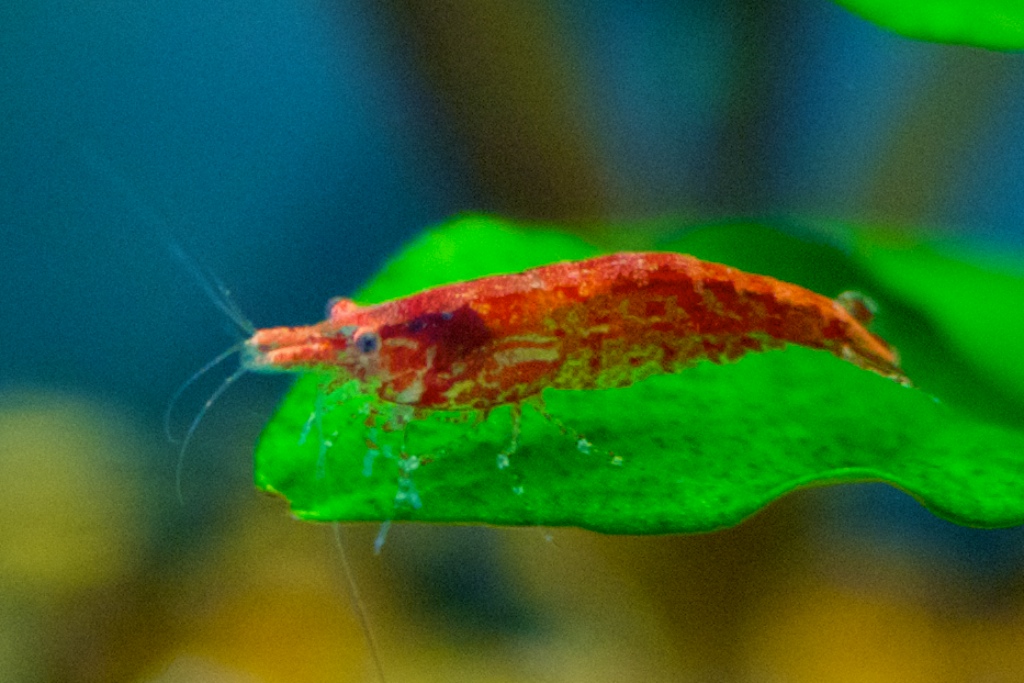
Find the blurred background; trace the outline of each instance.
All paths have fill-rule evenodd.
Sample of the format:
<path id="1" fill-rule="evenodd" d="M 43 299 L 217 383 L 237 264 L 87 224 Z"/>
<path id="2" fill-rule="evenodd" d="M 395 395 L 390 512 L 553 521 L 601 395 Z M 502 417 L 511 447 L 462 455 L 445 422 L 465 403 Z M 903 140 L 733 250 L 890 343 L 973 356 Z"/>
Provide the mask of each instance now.
<path id="1" fill-rule="evenodd" d="M 245 377 L 207 413 L 184 457 L 179 500 L 174 476 L 179 449 L 164 437 L 163 415 L 174 392 L 194 371 L 241 338 L 175 251 L 178 247 L 224 282 L 258 327 L 319 321 L 328 297 L 352 293 L 415 233 L 465 209 L 556 222 L 598 240 L 594 225 L 660 218 L 801 217 L 876 222 L 962 236 L 994 250 L 1024 248 L 1024 62 L 1019 55 L 906 41 L 823 0 L 654 0 L 646 3 L 464 0 L 431 3 L 268 0 L 170 3 L 13 0 L 0 6 L 0 595 L 0 682 L 376 681 L 362 626 L 353 610 L 331 528 L 293 521 L 283 502 L 256 494 L 251 483 L 252 445 L 289 382 L 285 377 Z M 372 555 L 375 527 L 349 526 L 342 531 L 389 681 L 1024 681 L 1021 532 L 963 529 L 934 518 L 907 496 L 883 486 L 850 486 L 795 493 L 735 529 L 695 537 L 609 538 L 575 530 L 394 527 L 381 556 Z M 194 385 L 175 406 L 171 427 L 180 436 L 231 367 Z"/>

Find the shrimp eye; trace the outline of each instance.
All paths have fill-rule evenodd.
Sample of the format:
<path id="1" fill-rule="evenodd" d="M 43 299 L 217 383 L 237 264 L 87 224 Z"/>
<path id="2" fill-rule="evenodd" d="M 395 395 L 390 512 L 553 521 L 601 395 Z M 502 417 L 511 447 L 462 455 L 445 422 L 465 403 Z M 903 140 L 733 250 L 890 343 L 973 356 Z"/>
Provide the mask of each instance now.
<path id="1" fill-rule="evenodd" d="M 380 345 L 380 341 L 378 335 L 372 332 L 367 332 L 358 336 L 355 340 L 355 347 L 362 353 L 372 353 L 378 350 Z"/>

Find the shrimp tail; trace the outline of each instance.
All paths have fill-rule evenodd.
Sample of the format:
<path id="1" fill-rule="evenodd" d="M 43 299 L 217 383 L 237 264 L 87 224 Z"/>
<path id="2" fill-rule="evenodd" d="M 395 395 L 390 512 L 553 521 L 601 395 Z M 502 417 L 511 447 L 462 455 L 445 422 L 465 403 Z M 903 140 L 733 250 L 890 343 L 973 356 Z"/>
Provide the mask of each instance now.
<path id="1" fill-rule="evenodd" d="M 853 336 L 854 345 L 844 345 L 842 352 L 843 357 L 859 366 L 885 376 L 905 386 L 913 385 L 900 368 L 900 357 L 897 349 L 868 329 L 878 310 L 876 302 L 864 294 L 853 291 L 844 291 L 836 297 L 835 303 L 859 324 L 859 333 Z"/>

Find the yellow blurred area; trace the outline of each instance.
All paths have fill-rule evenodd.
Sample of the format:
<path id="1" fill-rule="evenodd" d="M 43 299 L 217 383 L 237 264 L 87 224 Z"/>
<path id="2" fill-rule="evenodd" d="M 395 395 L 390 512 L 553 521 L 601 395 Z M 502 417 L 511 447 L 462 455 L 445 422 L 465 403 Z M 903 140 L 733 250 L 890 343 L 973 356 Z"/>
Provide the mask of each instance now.
<path id="1" fill-rule="evenodd" d="M 114 587 L 131 576 L 145 559 L 152 511 L 146 500 L 143 464 L 146 460 L 142 439 L 130 423 L 111 409 L 100 407 L 80 398 L 49 392 L 8 393 L 0 403 L 0 479 L 4 489 L 0 501 L 0 673 L 0 681 L 60 680 L 63 661 L 78 644 L 73 623 L 82 619 L 83 610 L 105 609 L 117 614 L 119 605 L 100 604 Z"/>
<path id="2" fill-rule="evenodd" d="M 326 529 L 297 523 L 286 516 L 278 504 L 254 494 L 252 500 L 233 511 L 216 532 L 217 539 L 182 561 L 187 571 L 172 590 L 170 610 L 175 639 L 161 656 L 151 662 L 141 680 L 161 682 L 195 680 L 201 671 L 217 680 L 280 682 L 291 681 L 358 681 L 369 664 L 362 630 L 336 573 L 338 566 Z"/>
<path id="3" fill-rule="evenodd" d="M 60 600 L 70 594 L 118 577 L 130 571 L 139 554 L 149 516 L 144 494 L 141 465 L 146 459 L 138 433 L 120 416 L 80 399 L 52 394 L 25 394 L 0 402 L 0 480 L 6 483 L 0 502 L 0 577 L 7 593 L 31 596 L 35 600 Z"/>
<path id="4" fill-rule="evenodd" d="M 824 681 L 868 683 L 895 681 L 921 682 L 1024 681 L 1024 614 L 1019 603 L 999 612 L 976 611 L 962 605 L 957 609 L 935 606 L 929 596 L 901 591 L 897 585 L 866 590 L 849 587 L 806 575 L 793 577 L 755 619 L 756 630 L 748 645 L 749 662 L 772 678 L 797 682 Z M 903 576 L 912 582 L 921 577 Z"/>
<path id="5" fill-rule="evenodd" d="M 380 556 L 372 554 L 377 525 L 351 525 L 340 530 L 387 680 L 418 683 L 543 681 L 610 683 L 622 681 L 950 682 L 1024 680 L 1024 615 L 1019 594 L 1005 595 L 993 606 L 971 598 L 976 588 L 880 549 L 850 546 L 820 550 L 806 533 L 822 491 L 796 493 L 736 528 L 696 537 L 608 537 L 574 529 L 486 529 L 395 525 Z M 0 407 L 0 479 L 4 484 L 0 522 L 0 673 L 1 681 L 87 681 L 292 683 L 377 681 L 363 626 L 353 606 L 333 528 L 292 520 L 282 501 L 245 491 L 183 545 L 174 522 L 162 538 L 154 521 L 176 510 L 159 510 L 155 501 L 173 501 L 168 471 L 154 476 L 146 455 L 160 440 L 139 430 L 122 411 L 56 393 L 9 396 Z M 240 444 L 226 456 L 244 463 L 248 446 Z"/>

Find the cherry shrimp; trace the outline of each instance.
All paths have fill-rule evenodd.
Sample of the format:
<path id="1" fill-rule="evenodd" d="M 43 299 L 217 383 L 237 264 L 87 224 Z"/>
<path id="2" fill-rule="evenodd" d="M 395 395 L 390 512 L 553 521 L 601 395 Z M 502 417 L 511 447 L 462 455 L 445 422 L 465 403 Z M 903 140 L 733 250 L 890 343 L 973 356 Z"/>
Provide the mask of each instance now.
<path id="1" fill-rule="evenodd" d="M 587 452 L 592 444 L 546 413 L 540 396 L 545 388 L 587 390 L 625 387 L 652 375 L 679 372 L 703 360 L 719 363 L 736 360 L 747 353 L 776 349 L 792 344 L 828 351 L 839 358 L 910 387 L 893 347 L 867 329 L 875 311 L 872 301 L 848 291 L 833 300 L 794 284 L 672 252 L 623 252 L 577 261 L 541 266 L 515 274 L 497 275 L 441 286 L 379 304 L 362 306 L 345 297 L 330 301 L 327 320 L 307 326 L 254 329 L 216 281 L 219 306 L 250 336 L 201 369 L 193 380 L 240 349 L 241 365 L 214 393 L 187 430 L 183 451 L 207 408 L 245 372 L 315 372 L 327 375 L 335 387 L 356 385 L 359 391 L 375 396 L 393 412 L 392 429 L 439 411 L 484 415 L 501 406 L 512 406 L 511 445 L 496 456 L 501 468 L 518 446 L 521 409 L 528 404 L 576 438 L 579 449 Z M 402 481 L 421 461 L 403 452 Z M 319 399 L 300 441 L 314 422 L 318 425 L 323 402 Z M 405 489 L 395 499 L 417 503 L 414 490 Z M 321 433 L 321 469 L 326 446 Z"/>
<path id="2" fill-rule="evenodd" d="M 719 363 L 736 360 L 748 352 L 775 349 L 791 344 L 825 350 L 846 361 L 909 386 L 894 349 L 867 329 L 873 314 L 873 303 L 850 291 L 833 300 L 796 285 L 677 253 L 624 252 L 441 286 L 375 305 L 360 306 L 345 297 L 332 300 L 325 321 L 313 325 L 259 329 L 242 346 L 242 368 L 260 372 L 322 372 L 342 383 L 353 381 L 388 405 L 410 409 L 415 418 L 437 411 L 488 412 L 500 406 L 513 407 L 512 445 L 499 456 L 499 465 L 516 448 L 522 406 L 530 404 L 547 417 L 540 398 L 544 388 L 586 390 L 625 387 L 652 375 L 678 372 L 703 360 Z M 580 437 L 581 450 L 590 445 Z"/>

